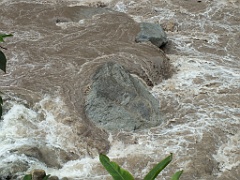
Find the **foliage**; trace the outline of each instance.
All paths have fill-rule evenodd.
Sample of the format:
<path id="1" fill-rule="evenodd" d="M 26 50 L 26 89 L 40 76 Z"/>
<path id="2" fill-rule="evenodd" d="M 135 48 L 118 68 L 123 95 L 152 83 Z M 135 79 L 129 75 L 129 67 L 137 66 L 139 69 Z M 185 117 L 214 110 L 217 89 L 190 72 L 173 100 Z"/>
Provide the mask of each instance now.
<path id="1" fill-rule="evenodd" d="M 100 161 L 107 171 L 110 173 L 114 180 L 134 180 L 134 178 L 129 172 L 122 168 L 115 162 L 110 161 L 110 160 L 106 155 L 100 154 L 100 158 L 99 156 Z"/>
<path id="2" fill-rule="evenodd" d="M 120 167 L 116 162 L 110 161 L 110 160 L 107 155 L 101 154 L 100 154 L 99 158 L 101 163 L 113 178 L 115 180 L 134 180 L 133 176 L 126 170 Z M 144 180 L 154 180 L 163 169 L 171 162 L 172 158 L 172 154 L 169 155 L 169 156 L 164 159 L 156 165 L 153 168 L 144 178 Z M 184 171 L 178 171 L 172 176 L 171 180 L 179 180 L 180 177 L 183 172 Z"/>
<path id="3" fill-rule="evenodd" d="M 4 39 L 4 38 L 14 36 L 11 34 L 0 34 L 0 42 L 5 42 Z"/>
<path id="4" fill-rule="evenodd" d="M 0 47 L 1 48 L 0 51 L 0 69 L 6 73 L 6 58 L 4 54 L 1 50 L 2 49 L 6 49 L 5 50 L 7 49 L 1 46 Z M 0 42 L 5 42 L 4 39 L 4 38 L 14 36 L 11 34 L 0 34 Z"/>
<path id="5" fill-rule="evenodd" d="M 30 174 L 28 174 L 24 176 L 23 179 L 24 180 L 32 180 L 32 175 Z"/>
<path id="6" fill-rule="evenodd" d="M 48 179 L 50 176 L 50 174 L 46 176 L 42 179 L 44 180 L 48 180 Z"/>
<path id="7" fill-rule="evenodd" d="M 116 162 L 110 161 L 109 157 L 103 154 L 100 154 L 99 159 L 101 163 L 113 178 L 115 180 L 134 180 L 134 178 L 131 173 L 124 169 L 119 166 Z M 169 156 L 164 159 L 152 168 L 150 172 L 144 177 L 144 180 L 154 180 L 158 175 L 172 160 L 172 154 L 169 155 Z M 171 178 L 171 180 L 179 180 L 180 176 L 182 175 L 183 171 L 177 171 Z M 32 175 L 30 174 L 28 174 L 23 177 L 23 180 L 32 180 Z M 41 180 L 48 180 L 50 176 L 50 174 L 48 175 L 47 175 Z"/>
<path id="8" fill-rule="evenodd" d="M 154 167 L 145 177 L 144 180 L 154 180 L 161 171 L 171 162 L 172 158 L 172 154 L 166 158 L 156 165 Z"/>
<path id="9" fill-rule="evenodd" d="M 178 180 L 182 174 L 183 173 L 183 169 L 182 171 L 179 171 L 174 174 L 171 179 L 172 180 Z"/>
<path id="10" fill-rule="evenodd" d="M 4 71 L 6 74 L 6 64 L 7 60 L 5 55 L 4 54 L 1 49 L 5 49 L 5 50 L 7 49 L 1 46 L 0 47 L 0 70 Z M 0 34 L 0 42 L 4 42 L 4 38 L 14 36 L 11 34 Z M 2 115 L 2 109 L 3 101 L 1 95 L 0 98 L 0 119 Z"/>
<path id="11" fill-rule="evenodd" d="M 6 61 L 7 61 L 5 56 L 3 52 L 0 50 L 0 69 L 6 73 Z"/>

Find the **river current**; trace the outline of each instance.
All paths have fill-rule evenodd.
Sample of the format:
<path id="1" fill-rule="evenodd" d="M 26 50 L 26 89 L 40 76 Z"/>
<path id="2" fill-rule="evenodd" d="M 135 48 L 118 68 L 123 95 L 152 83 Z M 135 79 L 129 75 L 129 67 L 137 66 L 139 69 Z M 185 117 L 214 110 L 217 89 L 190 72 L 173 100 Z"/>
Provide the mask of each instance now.
<path id="1" fill-rule="evenodd" d="M 11 172 L 20 175 L 27 173 L 34 169 L 44 169 L 47 174 L 55 175 L 61 178 L 66 177 L 70 179 L 111 179 L 107 172 L 103 169 L 99 162 L 97 152 L 108 149 L 108 156 L 128 170 L 137 178 L 142 179 L 152 166 L 173 152 L 173 160 L 167 168 L 159 175 L 159 179 L 169 179 L 172 174 L 178 170 L 183 169 L 182 180 L 194 179 L 199 180 L 237 180 L 240 176 L 240 32 L 240 0 L 111 0 L 100 1 L 86 0 L 0 0 L 0 28 L 1 32 L 14 34 L 13 38 L 8 38 L 4 44 L 8 49 L 5 53 L 8 59 L 7 73 L 0 72 L 0 89 L 4 101 L 3 116 L 0 122 L 0 179 Z M 164 122 L 160 125 L 138 132 L 126 132 L 120 129 L 119 132 L 107 134 L 78 119 L 80 113 L 76 107 L 81 107 L 82 101 L 82 94 L 78 94 L 79 88 L 84 92 L 88 84 L 88 72 L 92 71 L 92 65 L 88 62 L 103 61 L 112 57 L 117 58 L 134 59 L 138 67 L 137 59 L 158 56 L 159 50 L 151 50 L 152 46 L 147 44 L 137 47 L 133 43 L 132 35 L 140 30 L 133 24 L 142 22 L 148 22 L 161 24 L 167 34 L 169 42 L 163 49 L 175 70 L 171 78 L 161 81 L 150 89 L 151 93 L 160 101 L 160 111 L 164 118 Z M 104 6 L 120 13 L 116 13 L 116 21 L 123 21 L 122 25 L 118 26 L 111 22 L 107 24 L 109 16 L 105 11 L 101 12 Z M 97 15 L 89 16 L 80 13 L 79 6 L 96 7 L 100 9 Z M 132 20 L 127 19 L 122 13 L 126 13 Z M 111 28 L 116 28 L 116 32 L 112 33 Z M 55 166 L 60 163 L 59 167 Z"/>

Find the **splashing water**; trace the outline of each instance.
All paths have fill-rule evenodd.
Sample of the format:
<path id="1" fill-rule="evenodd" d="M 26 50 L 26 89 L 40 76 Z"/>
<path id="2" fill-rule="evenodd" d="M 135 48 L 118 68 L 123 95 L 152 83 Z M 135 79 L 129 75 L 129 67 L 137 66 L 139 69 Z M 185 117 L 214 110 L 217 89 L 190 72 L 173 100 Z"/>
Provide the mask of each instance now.
<path id="1" fill-rule="evenodd" d="M 135 177 L 141 178 L 148 172 L 151 167 L 170 153 L 174 153 L 174 160 L 162 174 L 164 179 L 168 179 L 177 169 L 185 169 L 182 179 L 237 179 L 240 175 L 240 86 L 240 54 L 239 50 L 240 34 L 240 2 L 236 0 L 207 1 L 145 0 L 132 1 L 128 0 L 108 0 L 100 2 L 115 10 L 126 13 L 138 22 L 150 22 L 162 24 L 168 36 L 169 42 L 164 50 L 177 71 L 172 77 L 153 87 L 151 93 L 160 101 L 160 110 L 165 120 L 160 126 L 151 128 L 140 132 L 126 132 L 119 130 L 117 134 L 111 133 L 108 138 L 111 147 L 108 156 L 133 173 Z M 27 23 L 24 25 L 12 24 L 14 17 L 1 11 L 1 22 L 2 31 L 15 31 L 13 39 L 9 46 L 10 51 L 6 52 L 9 58 L 8 65 L 8 74 L 2 76 L 0 87 L 3 89 L 5 102 L 3 119 L 0 124 L 0 177 L 6 170 L 13 162 L 19 162 L 21 168 L 16 171 L 22 174 L 37 168 L 44 169 L 48 174 L 75 179 L 110 179 L 108 175 L 101 166 L 96 153 L 92 150 L 93 156 L 88 155 L 89 151 L 84 142 L 79 140 L 72 127 L 68 125 L 70 115 L 63 98 L 59 93 L 54 95 L 46 90 L 46 84 L 50 83 L 44 78 L 46 74 L 53 81 L 57 81 L 54 73 L 47 74 L 46 70 L 53 67 L 64 67 L 65 69 L 57 72 L 57 76 L 65 79 L 67 72 L 78 72 L 74 64 L 68 63 L 67 59 L 76 58 L 75 44 L 80 43 L 75 40 L 76 34 L 73 29 L 78 26 L 88 26 L 88 20 L 82 20 L 78 22 L 62 22 L 57 25 L 65 29 L 68 34 L 64 35 L 54 29 L 33 27 Z M 33 155 L 29 148 L 35 146 L 51 149 L 54 157 L 59 157 L 61 153 L 67 157 L 65 162 L 59 162 L 63 165 L 58 168 L 46 166 L 46 160 Z M 39 8 L 41 4 L 57 6 L 62 3 L 71 7 L 85 5 L 97 6 L 98 1 L 65 0 L 27 1 L 24 1 Z M 37 86 L 43 95 L 36 94 L 30 90 L 22 89 L 12 90 L 22 81 L 23 77 L 30 80 L 34 73 L 41 75 L 45 82 Z M 25 7 L 18 1 L 2 1 L 0 3 L 3 9 L 10 5 L 16 9 Z M 40 42 L 41 47 L 32 52 L 26 49 L 36 42 Z M 100 56 L 98 51 L 97 55 L 77 54 L 87 61 L 95 56 Z M 72 52 L 65 56 L 63 46 L 71 44 Z M 55 64 L 48 61 L 49 57 L 59 60 L 60 64 Z M 54 46 L 46 40 L 47 35 L 55 44 Z M 39 57 L 39 62 L 32 62 L 32 57 Z M 22 91 L 29 96 L 20 96 L 17 91 Z M 52 92 L 58 92 L 59 87 L 52 87 Z M 21 153 L 21 149 L 26 150 L 26 146 L 29 153 Z M 88 32 L 83 28 L 79 34 Z M 93 39 L 88 42 L 94 46 Z M 76 154 L 82 158 L 75 158 Z M 75 87 L 70 87 L 69 92 Z M 60 36 L 64 40 L 58 40 Z M 25 44 L 24 40 L 31 44 Z M 51 50 L 47 49 L 51 45 Z"/>

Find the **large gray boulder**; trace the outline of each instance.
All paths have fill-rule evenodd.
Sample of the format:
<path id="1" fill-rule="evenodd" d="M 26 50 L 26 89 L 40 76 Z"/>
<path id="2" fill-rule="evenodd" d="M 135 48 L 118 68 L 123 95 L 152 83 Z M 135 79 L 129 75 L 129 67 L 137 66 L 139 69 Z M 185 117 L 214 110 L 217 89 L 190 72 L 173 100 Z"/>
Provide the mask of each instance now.
<path id="1" fill-rule="evenodd" d="M 143 82 L 139 78 L 131 76 L 124 67 L 116 63 L 112 62 L 108 62 L 99 68 L 92 78 L 92 82 L 91 89 L 87 95 L 85 112 L 89 119 L 90 119 L 103 128 L 109 130 L 120 130 L 120 129 L 129 131 L 134 130 L 141 129 L 153 126 L 161 123 L 161 120 L 159 110 L 159 104 L 158 102 L 147 89 Z"/>
<path id="2" fill-rule="evenodd" d="M 135 42 L 141 42 L 150 41 L 150 42 L 158 47 L 160 47 L 164 45 L 168 42 L 167 40 L 167 36 L 165 32 L 162 27 L 158 24 L 149 23 L 143 22 L 144 23 L 140 23 L 140 31 L 137 35 L 135 40 L 137 41 Z"/>

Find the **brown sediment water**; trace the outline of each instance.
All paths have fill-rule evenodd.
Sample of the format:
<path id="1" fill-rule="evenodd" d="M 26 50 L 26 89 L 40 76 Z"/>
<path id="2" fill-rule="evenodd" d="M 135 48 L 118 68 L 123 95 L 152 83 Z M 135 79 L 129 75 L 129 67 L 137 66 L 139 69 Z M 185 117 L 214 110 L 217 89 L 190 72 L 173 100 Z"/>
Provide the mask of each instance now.
<path id="1" fill-rule="evenodd" d="M 174 153 L 174 160 L 161 175 L 158 179 L 169 179 L 172 174 L 179 169 L 183 169 L 184 173 L 181 179 L 208 179 L 231 180 L 240 178 L 240 70 L 240 53 L 239 49 L 240 39 L 240 2 L 236 0 L 207 1 L 147 0 L 132 1 L 128 0 L 110 0 L 102 1 L 107 7 L 119 12 L 104 11 L 97 9 L 96 15 L 81 13 L 81 6 L 97 6 L 97 1 L 66 0 L 60 1 L 33 1 L 1 0 L 0 21 L 1 32 L 13 33 L 15 37 L 7 39 L 5 44 L 9 50 L 5 52 L 8 58 L 7 74 L 1 73 L 1 79 L 0 86 L 5 102 L 3 119 L 0 123 L 0 168 L 9 167 L 14 161 L 28 162 L 28 166 L 19 171 L 24 173 L 36 168 L 44 169 L 48 174 L 75 179 L 111 179 L 100 165 L 97 155 L 98 151 L 109 149 L 108 156 L 130 171 L 136 178 L 143 178 L 150 168 L 170 153 Z M 83 114 L 78 108 L 82 106 L 84 94 L 79 93 L 85 91 L 88 86 L 88 77 L 97 67 L 99 62 L 104 62 L 110 58 L 121 61 L 134 60 L 129 69 L 146 79 L 151 79 L 155 85 L 150 91 L 160 101 L 160 111 L 164 118 L 164 122 L 160 125 L 140 132 L 126 132 L 121 130 L 108 136 L 106 132 L 100 130 L 88 121 L 84 121 Z M 162 24 L 168 36 L 169 42 L 164 50 L 176 70 L 172 77 L 162 81 L 162 77 L 156 78 L 152 68 L 144 67 L 141 72 L 145 59 L 150 58 L 154 61 L 162 52 L 148 44 L 134 44 L 134 34 L 139 31 L 137 22 L 149 22 Z M 47 160 L 37 155 L 33 158 L 34 146 L 43 154 L 46 149 L 52 149 L 52 157 L 60 157 L 62 166 L 57 168 L 53 165 L 60 162 L 52 162 L 53 167 L 46 167 Z M 114 15 L 116 24 L 112 21 Z"/>

